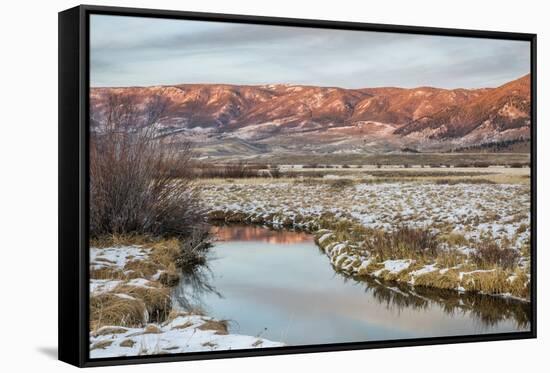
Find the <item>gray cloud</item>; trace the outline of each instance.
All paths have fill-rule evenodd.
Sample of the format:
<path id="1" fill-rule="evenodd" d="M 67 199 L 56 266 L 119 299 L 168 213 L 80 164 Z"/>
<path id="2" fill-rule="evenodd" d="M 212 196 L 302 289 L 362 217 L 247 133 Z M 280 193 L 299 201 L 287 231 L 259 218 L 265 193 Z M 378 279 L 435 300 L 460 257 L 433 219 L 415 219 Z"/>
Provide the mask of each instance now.
<path id="1" fill-rule="evenodd" d="M 528 42 L 352 31 L 191 21 L 93 15 L 91 23 L 91 86 L 126 86 L 189 83 L 221 83 L 246 84 L 286 83 L 349 87 L 392 86 L 411 87 L 415 86 L 462 87 L 468 88 L 496 86 L 523 75 L 529 72 L 529 46 Z"/>

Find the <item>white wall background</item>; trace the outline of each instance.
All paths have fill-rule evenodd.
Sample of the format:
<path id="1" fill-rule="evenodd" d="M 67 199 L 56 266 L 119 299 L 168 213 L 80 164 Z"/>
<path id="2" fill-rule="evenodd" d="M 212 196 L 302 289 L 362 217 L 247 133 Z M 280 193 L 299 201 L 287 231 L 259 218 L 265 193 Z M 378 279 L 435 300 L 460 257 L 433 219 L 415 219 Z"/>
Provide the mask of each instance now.
<path id="1" fill-rule="evenodd" d="M 5 1 L 1 10 L 0 77 L 0 230 L 2 237 L 0 244 L 0 369 L 6 372 L 35 369 L 41 371 L 75 369 L 55 359 L 57 339 L 57 12 L 79 4 L 75 1 Z M 249 372 L 312 371 L 318 372 L 383 371 L 463 372 L 467 370 L 509 372 L 541 371 L 536 367 L 548 360 L 544 353 L 548 354 L 548 295 L 549 271 L 544 271 L 549 259 L 546 251 L 550 238 L 550 200 L 546 192 L 549 177 L 550 149 L 547 144 L 550 138 L 549 116 L 545 106 L 549 99 L 550 28 L 544 1 L 535 0 L 511 1 L 480 0 L 442 1 L 404 0 L 364 1 L 342 0 L 328 2 L 289 0 L 260 1 L 256 0 L 145 1 L 135 0 L 97 1 L 93 4 L 259 15 L 459 28 L 481 29 L 538 33 L 538 79 L 539 211 L 538 260 L 539 338 L 535 340 L 467 344 L 270 357 L 133 366 L 111 368 L 121 372 L 168 371 L 204 372 L 235 371 Z"/>

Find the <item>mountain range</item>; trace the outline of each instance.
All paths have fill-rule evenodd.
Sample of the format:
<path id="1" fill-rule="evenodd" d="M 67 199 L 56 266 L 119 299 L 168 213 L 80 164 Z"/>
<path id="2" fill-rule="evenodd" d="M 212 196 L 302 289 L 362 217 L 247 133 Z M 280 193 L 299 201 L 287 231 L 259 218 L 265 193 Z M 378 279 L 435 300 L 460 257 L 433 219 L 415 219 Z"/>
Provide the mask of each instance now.
<path id="1" fill-rule="evenodd" d="M 159 124 L 163 134 L 177 141 L 189 140 L 196 143 L 199 150 L 204 155 L 256 154 L 277 151 L 355 152 L 391 152 L 406 148 L 421 151 L 446 151 L 457 148 L 511 140 L 529 140 L 531 123 L 530 74 L 495 88 L 469 89 L 445 89 L 430 87 L 406 88 L 391 87 L 352 89 L 298 85 L 276 84 L 254 86 L 219 84 L 185 84 L 164 86 L 109 88 L 92 88 L 89 99 L 93 111 L 100 112 L 109 93 L 127 93 L 143 101 L 153 96 L 163 97 L 168 104 Z"/>

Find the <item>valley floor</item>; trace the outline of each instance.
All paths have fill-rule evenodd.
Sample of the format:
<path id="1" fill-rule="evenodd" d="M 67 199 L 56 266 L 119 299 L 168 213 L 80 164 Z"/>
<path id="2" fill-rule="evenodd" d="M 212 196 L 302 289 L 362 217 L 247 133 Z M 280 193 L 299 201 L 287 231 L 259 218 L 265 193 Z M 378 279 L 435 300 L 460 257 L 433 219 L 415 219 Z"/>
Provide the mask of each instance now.
<path id="1" fill-rule="evenodd" d="M 327 175 L 323 178 L 248 179 L 204 180 L 201 189 L 212 219 L 228 222 L 241 222 L 266 225 L 276 228 L 300 229 L 314 234 L 319 247 L 326 253 L 337 271 L 354 276 L 366 276 L 416 285 L 513 297 L 527 301 L 530 297 L 530 191 L 528 183 L 500 184 L 487 180 L 459 179 L 455 182 L 432 180 L 378 182 L 362 179 L 350 179 Z M 432 250 L 410 249 L 409 241 L 418 240 L 418 245 L 429 244 Z M 387 246 L 387 252 L 380 249 Z"/>

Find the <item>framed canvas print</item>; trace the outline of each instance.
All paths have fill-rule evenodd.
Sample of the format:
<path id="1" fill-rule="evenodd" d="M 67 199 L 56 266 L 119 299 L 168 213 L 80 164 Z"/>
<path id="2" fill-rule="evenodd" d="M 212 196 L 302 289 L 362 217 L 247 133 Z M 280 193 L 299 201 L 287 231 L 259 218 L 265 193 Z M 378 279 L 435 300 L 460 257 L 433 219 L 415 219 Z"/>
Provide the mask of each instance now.
<path id="1" fill-rule="evenodd" d="M 536 35 L 527 34 L 90 6 L 80 6 L 59 13 L 59 357 L 77 366 L 90 366 L 530 338 L 536 337 L 536 223 L 535 219 Z"/>

